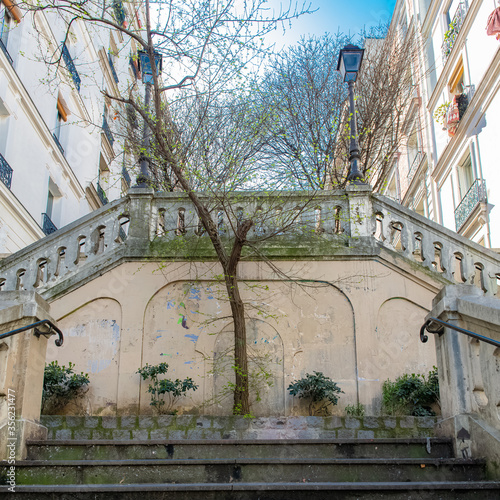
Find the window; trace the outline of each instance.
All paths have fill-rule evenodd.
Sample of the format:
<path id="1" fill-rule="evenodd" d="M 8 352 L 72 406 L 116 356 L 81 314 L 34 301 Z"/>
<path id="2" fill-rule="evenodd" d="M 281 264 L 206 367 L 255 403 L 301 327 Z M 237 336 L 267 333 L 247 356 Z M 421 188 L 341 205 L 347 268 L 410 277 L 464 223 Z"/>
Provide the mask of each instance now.
<path id="1" fill-rule="evenodd" d="M 46 213 L 49 218 L 52 218 L 52 213 L 53 207 L 54 197 L 50 190 L 48 192 L 47 202 Z"/>
<path id="2" fill-rule="evenodd" d="M 55 138 L 59 141 L 60 139 L 61 127 L 63 119 L 58 109 L 57 113 L 55 131 L 54 129 L 54 134 Z"/>
<path id="3" fill-rule="evenodd" d="M 473 171 L 471 157 L 469 153 L 465 160 L 458 166 L 457 170 L 460 198 L 462 200 L 468 192 L 474 181 L 474 175 Z"/>
<path id="4" fill-rule="evenodd" d="M 464 80 L 464 70 L 462 56 L 460 59 L 454 70 L 448 83 L 449 92 L 451 96 L 461 94 L 465 91 Z"/>
<path id="5" fill-rule="evenodd" d="M 13 23 L 11 15 L 7 9 L 4 5 L 0 3 L 0 39 L 6 49 L 9 35 L 9 31 L 11 30 Z"/>
<path id="6" fill-rule="evenodd" d="M 108 203 L 108 199 L 106 191 L 109 185 L 110 175 L 109 167 L 101 152 L 100 157 L 99 170 L 98 175 L 97 188 L 97 192 L 102 204 L 104 205 Z"/>

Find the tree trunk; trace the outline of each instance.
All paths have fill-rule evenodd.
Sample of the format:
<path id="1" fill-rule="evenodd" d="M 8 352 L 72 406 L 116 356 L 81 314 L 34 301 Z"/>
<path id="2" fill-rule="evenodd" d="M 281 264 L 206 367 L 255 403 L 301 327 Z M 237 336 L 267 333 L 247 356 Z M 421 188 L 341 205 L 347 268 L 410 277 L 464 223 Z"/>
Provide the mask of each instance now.
<path id="1" fill-rule="evenodd" d="M 245 243 L 248 232 L 253 225 L 253 221 L 246 220 L 239 224 L 235 232 L 235 237 L 231 254 L 224 269 L 225 282 L 232 312 L 234 331 L 234 356 L 235 386 L 234 395 L 233 414 L 246 415 L 250 413 L 249 394 L 249 383 L 245 313 L 244 304 L 240 295 L 237 271 L 238 264 L 240 260 L 242 248 Z"/>
<path id="2" fill-rule="evenodd" d="M 234 361 L 235 381 L 233 414 L 245 415 L 250 413 L 249 394 L 248 366 L 247 351 L 247 342 L 245 316 L 244 304 L 240 295 L 238 282 L 235 271 L 236 271 L 236 266 L 233 272 L 225 273 L 225 281 L 231 308 L 234 330 Z"/>

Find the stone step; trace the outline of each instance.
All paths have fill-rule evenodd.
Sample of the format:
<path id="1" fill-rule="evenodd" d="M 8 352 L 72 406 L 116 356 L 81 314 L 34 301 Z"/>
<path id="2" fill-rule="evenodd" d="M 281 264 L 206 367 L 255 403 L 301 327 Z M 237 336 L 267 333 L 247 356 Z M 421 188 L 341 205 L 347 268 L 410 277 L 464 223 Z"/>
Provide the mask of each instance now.
<path id="1" fill-rule="evenodd" d="M 228 459 L 243 458 L 380 458 L 452 458 L 453 454 L 451 440 L 432 438 L 425 439 L 382 439 L 360 440 L 204 440 L 188 440 L 106 441 L 75 440 L 61 441 L 28 441 L 28 460 L 111 460 L 134 459 L 183 459 L 198 458 L 213 459 L 224 458 Z"/>
<path id="2" fill-rule="evenodd" d="M 135 500 L 147 498 L 149 500 L 230 500 L 333 500 L 423 500 L 498 500 L 500 496 L 500 482 L 403 482 L 365 482 L 359 483 L 333 482 L 247 483 L 210 483 L 173 484 L 157 483 L 153 484 L 65 485 L 57 485 L 15 486 L 15 500 Z M 6 486 L 0 486 L 0 495 L 6 490 Z"/>
<path id="3" fill-rule="evenodd" d="M 165 483 L 184 483 L 281 482 L 303 482 L 430 481 L 480 481 L 485 479 L 485 467 L 483 462 L 469 459 L 390 459 L 386 458 L 354 459 L 257 459 L 242 458 L 238 459 L 191 459 L 177 460 L 173 459 L 131 460 L 99 460 L 20 461 L 16 462 L 16 481 L 18 485 L 43 484 L 115 484 L 151 483 L 158 481 Z"/>

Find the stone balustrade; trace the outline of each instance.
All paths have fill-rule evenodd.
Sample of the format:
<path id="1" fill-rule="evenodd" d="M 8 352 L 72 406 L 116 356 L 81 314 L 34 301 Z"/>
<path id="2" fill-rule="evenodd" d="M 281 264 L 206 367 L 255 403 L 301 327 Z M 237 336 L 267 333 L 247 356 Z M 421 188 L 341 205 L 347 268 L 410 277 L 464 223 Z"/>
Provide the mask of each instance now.
<path id="1" fill-rule="evenodd" d="M 124 198 L 108 205 L 90 214 L 59 230 L 0 261 L 0 290 L 4 291 L 21 290 L 34 290 L 41 294 L 48 289 L 56 287 L 62 282 L 75 275 L 82 269 L 92 267 L 104 269 L 107 261 L 113 259 L 112 255 L 116 256 L 116 250 L 122 250 L 126 234 L 122 227 L 127 227 L 128 223 L 127 209 L 128 199 Z"/>
<path id="2" fill-rule="evenodd" d="M 375 255 L 384 249 L 401 255 L 417 267 L 435 273 L 443 283 L 473 283 L 490 295 L 495 295 L 500 274 L 500 255 L 472 242 L 381 195 L 373 194 L 367 186 L 353 186 L 344 191 L 323 191 L 310 196 L 300 192 L 274 193 L 234 193 L 229 200 L 205 199 L 222 237 L 230 240 L 238 221 L 251 217 L 254 224 L 248 235 L 250 242 L 271 258 L 305 259 L 326 258 L 339 259 L 362 255 Z M 126 197 L 109 204 L 16 253 L 0 261 L 0 290 L 36 290 L 48 299 L 65 292 L 115 266 L 124 259 L 137 260 L 215 258 L 209 240 L 189 198 L 184 193 L 155 193 L 148 189 L 132 188 Z"/>
<path id="3" fill-rule="evenodd" d="M 429 220 L 383 196 L 377 195 L 372 195 L 374 237 L 384 246 L 399 252 L 430 270 L 439 273 L 447 280 L 452 283 L 474 284 L 488 294 L 493 295 L 497 294 L 498 281 L 500 280 L 500 256 L 496 253 L 481 246 Z"/>

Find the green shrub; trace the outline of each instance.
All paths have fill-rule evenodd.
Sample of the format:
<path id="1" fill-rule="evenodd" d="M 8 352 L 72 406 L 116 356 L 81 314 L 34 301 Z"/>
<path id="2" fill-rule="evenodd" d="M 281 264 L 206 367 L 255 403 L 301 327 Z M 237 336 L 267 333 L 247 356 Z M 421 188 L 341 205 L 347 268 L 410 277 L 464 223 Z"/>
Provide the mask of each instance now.
<path id="1" fill-rule="evenodd" d="M 44 414 L 54 414 L 65 406 L 71 401 L 83 395 L 87 391 L 86 387 L 90 382 L 88 375 L 82 372 L 79 374 L 74 373 L 74 364 L 70 362 L 68 367 L 58 365 L 58 361 L 54 361 L 45 366 L 42 399 L 42 407 L 41 412 Z"/>
<path id="2" fill-rule="evenodd" d="M 397 378 L 395 382 L 388 380 L 385 381 L 382 388 L 382 409 L 383 413 L 390 415 L 432 416 L 436 414 L 431 408 L 432 405 L 439 402 L 439 385 L 438 381 L 437 368 L 433 367 L 427 377 L 421 374 L 405 374 Z"/>
<path id="3" fill-rule="evenodd" d="M 322 372 L 314 372 L 314 375 L 308 374 L 303 378 L 289 385 L 288 390 L 291 395 L 301 398 L 310 399 L 309 410 L 309 415 L 316 413 L 328 414 L 329 405 L 333 406 L 337 404 L 338 400 L 337 394 L 344 392 L 329 377 L 325 377 Z"/>
<path id="4" fill-rule="evenodd" d="M 169 379 L 158 379 L 158 375 L 165 375 L 168 371 L 169 365 L 163 362 L 157 365 L 149 365 L 147 364 L 136 372 L 140 374 L 143 380 L 151 379 L 152 383 L 148 386 L 148 391 L 151 395 L 151 400 L 150 405 L 154 407 L 160 415 L 163 413 L 174 414 L 178 412 L 172 409 L 179 397 L 183 395 L 190 390 L 196 390 L 198 387 L 190 377 L 183 380 L 177 379 L 173 381 Z"/>
<path id="5" fill-rule="evenodd" d="M 364 406 L 360 403 L 356 403 L 358 404 L 348 405 L 345 407 L 345 411 L 347 416 L 356 417 L 363 417 L 365 414 L 365 410 Z"/>

